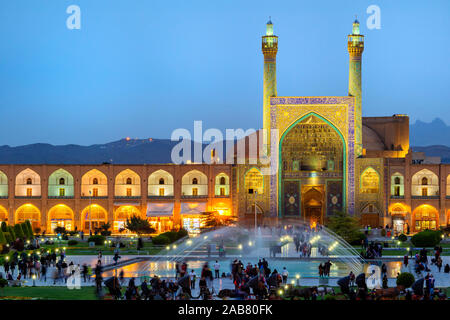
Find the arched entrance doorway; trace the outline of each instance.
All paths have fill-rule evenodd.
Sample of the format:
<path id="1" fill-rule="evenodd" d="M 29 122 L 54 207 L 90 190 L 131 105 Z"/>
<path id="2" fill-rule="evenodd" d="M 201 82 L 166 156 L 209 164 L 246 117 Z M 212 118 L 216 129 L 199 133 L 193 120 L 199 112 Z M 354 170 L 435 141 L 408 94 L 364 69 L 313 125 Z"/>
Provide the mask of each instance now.
<path id="1" fill-rule="evenodd" d="M 26 221 L 27 220 L 29 220 L 32 225 L 33 230 L 37 229 L 35 228 L 40 228 L 40 212 L 38 208 L 31 204 L 25 204 L 20 207 L 16 210 L 15 217 L 15 223 L 22 223 Z"/>
<path id="2" fill-rule="evenodd" d="M 433 206 L 429 205 L 421 205 L 414 210 L 413 215 L 413 219 L 414 231 L 417 232 L 428 229 L 436 230 L 438 226 L 438 211 Z"/>
<path id="3" fill-rule="evenodd" d="M 52 233 L 56 227 L 64 227 L 67 231 L 71 231 L 75 229 L 74 222 L 74 218 L 73 220 L 74 215 L 72 209 L 67 206 L 68 205 L 60 204 L 51 208 L 48 213 L 48 228 Z"/>
<path id="4" fill-rule="evenodd" d="M 283 217 L 301 218 L 312 223 L 323 223 L 326 216 L 331 215 L 336 211 L 342 211 L 345 207 L 345 159 L 346 150 L 344 139 L 340 131 L 324 118 L 317 114 L 311 113 L 301 118 L 287 129 L 280 139 L 280 154 L 279 183 L 279 211 Z"/>
<path id="5" fill-rule="evenodd" d="M 129 232 L 127 231 L 129 230 L 125 229 L 126 221 L 127 219 L 133 216 L 141 216 L 141 211 L 134 206 L 130 205 L 123 205 L 116 209 L 115 213 L 113 229 L 114 232 L 120 232 L 122 229 L 122 232 Z"/>
<path id="6" fill-rule="evenodd" d="M 92 205 L 85 208 L 82 212 L 82 227 L 84 232 L 89 232 L 90 229 L 93 234 L 97 228 L 97 230 L 104 224 L 106 224 L 107 218 L 107 211 L 101 206 L 96 204 L 92 204 Z"/>
<path id="7" fill-rule="evenodd" d="M 323 224 L 323 217 L 324 193 L 323 186 L 302 186 L 302 210 L 304 213 L 304 220 L 308 222 L 314 226 L 317 224 Z"/>
<path id="8" fill-rule="evenodd" d="M 406 220 L 406 216 L 408 212 L 404 207 L 402 204 L 395 204 L 390 211 L 390 215 L 391 215 L 394 234 L 399 234 L 404 233 L 408 234 L 410 232 L 410 228 L 407 221 Z"/>

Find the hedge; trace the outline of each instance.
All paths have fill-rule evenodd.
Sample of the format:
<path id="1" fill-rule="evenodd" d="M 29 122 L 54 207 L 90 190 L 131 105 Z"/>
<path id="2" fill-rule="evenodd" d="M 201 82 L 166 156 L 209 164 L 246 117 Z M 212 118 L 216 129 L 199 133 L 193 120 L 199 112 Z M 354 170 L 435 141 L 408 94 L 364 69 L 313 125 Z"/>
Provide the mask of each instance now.
<path id="1" fill-rule="evenodd" d="M 409 288 L 414 283 L 415 279 L 412 273 L 404 272 L 397 277 L 396 284 L 399 285 L 406 287 L 404 288 Z"/>
<path id="2" fill-rule="evenodd" d="M 406 235 L 402 233 L 402 234 L 399 235 L 398 238 L 399 241 L 403 242 L 407 241 L 407 237 Z"/>
<path id="3" fill-rule="evenodd" d="M 437 245 L 441 240 L 441 235 L 443 234 L 439 231 L 428 230 L 424 230 L 416 234 L 411 238 L 411 241 L 415 247 L 433 247 Z"/>
<path id="4" fill-rule="evenodd" d="M 15 226 L 14 224 L 14 231 L 17 239 L 18 238 L 23 239 L 25 235 L 24 234 L 22 228 L 20 224 L 16 224 Z"/>
<path id="5" fill-rule="evenodd" d="M 1 230 L 4 232 L 8 232 L 7 225 L 5 221 L 4 220 L 1 224 Z"/>
<path id="6" fill-rule="evenodd" d="M 106 237 L 101 235 L 94 235 L 88 238 L 88 242 L 94 242 L 96 246 L 97 245 L 103 245 L 106 239 Z"/>
<path id="7" fill-rule="evenodd" d="M 181 229 L 178 231 L 170 231 L 162 233 L 158 236 L 163 236 L 168 238 L 169 239 L 169 243 L 172 243 L 188 235 L 188 233 L 185 229 Z"/>
<path id="8" fill-rule="evenodd" d="M 76 240 L 69 240 L 68 243 L 69 246 L 77 245 L 78 243 L 78 241 Z"/>
<path id="9" fill-rule="evenodd" d="M 156 245 L 166 245 L 171 243 L 171 242 L 170 238 L 163 234 L 161 234 L 157 236 L 152 238 L 152 243 Z"/>

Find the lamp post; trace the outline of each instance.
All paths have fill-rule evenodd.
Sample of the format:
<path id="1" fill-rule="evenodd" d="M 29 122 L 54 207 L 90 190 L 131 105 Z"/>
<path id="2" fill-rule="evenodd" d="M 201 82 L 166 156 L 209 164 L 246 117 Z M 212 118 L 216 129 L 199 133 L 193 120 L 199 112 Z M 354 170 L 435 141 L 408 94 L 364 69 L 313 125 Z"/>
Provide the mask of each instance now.
<path id="1" fill-rule="evenodd" d="M 255 209 L 254 216 L 255 222 L 254 220 L 255 224 L 255 237 L 257 234 L 257 207 L 256 202 L 257 196 L 257 192 L 255 189 L 254 193 L 255 197 L 254 195 L 254 203 Z"/>
<path id="2" fill-rule="evenodd" d="M 91 193 L 92 193 L 90 189 L 89 191 L 89 236 L 91 236 L 91 207 L 92 197 Z"/>

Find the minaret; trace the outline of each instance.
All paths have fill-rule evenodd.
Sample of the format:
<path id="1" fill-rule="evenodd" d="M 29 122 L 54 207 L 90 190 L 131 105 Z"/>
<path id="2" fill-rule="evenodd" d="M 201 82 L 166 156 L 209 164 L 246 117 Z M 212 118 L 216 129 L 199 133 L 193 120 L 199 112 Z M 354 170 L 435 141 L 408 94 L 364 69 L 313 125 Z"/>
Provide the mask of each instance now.
<path id="1" fill-rule="evenodd" d="M 270 97 L 277 96 L 276 69 L 276 56 L 278 49 L 278 37 L 273 34 L 273 25 L 269 16 L 269 20 L 266 25 L 266 35 L 262 37 L 262 50 L 264 57 L 264 70 L 263 93 L 263 120 L 264 138 L 265 152 L 269 153 L 270 139 Z"/>
<path id="2" fill-rule="evenodd" d="M 350 56 L 349 63 L 349 95 L 355 97 L 355 155 L 358 156 L 362 155 L 362 99 L 361 74 L 361 65 L 362 55 L 364 48 L 364 36 L 360 34 L 359 23 L 356 19 L 353 24 L 353 30 L 351 35 L 348 35 L 348 51 Z"/>

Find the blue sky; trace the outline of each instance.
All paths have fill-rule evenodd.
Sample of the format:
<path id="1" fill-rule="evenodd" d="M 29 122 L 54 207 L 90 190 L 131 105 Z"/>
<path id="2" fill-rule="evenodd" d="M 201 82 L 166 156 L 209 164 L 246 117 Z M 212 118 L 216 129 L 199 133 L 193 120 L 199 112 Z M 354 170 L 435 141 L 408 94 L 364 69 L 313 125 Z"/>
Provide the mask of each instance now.
<path id="1" fill-rule="evenodd" d="M 346 37 L 357 13 L 366 42 L 363 58 L 363 115 L 380 116 L 402 113 L 409 114 L 413 123 L 417 118 L 427 122 L 438 116 L 450 124 L 450 40 L 450 1 L 317 0 L 313 1 L 228 1 L 70 0 L 16 0 L 0 2 L 0 110 L 3 120 L 0 129 L 0 144 L 19 145 L 40 142 L 56 144 L 87 144 L 103 143 L 126 137 L 139 138 L 168 138 L 176 127 L 192 129 L 194 120 L 204 120 L 203 128 L 258 128 L 262 126 L 262 66 L 261 39 L 269 15 L 273 19 L 275 34 L 279 36 L 279 51 L 277 59 L 278 94 L 294 96 L 311 95 L 347 95 L 348 59 Z M 66 28 L 67 8 L 71 3 L 81 7 L 81 30 L 70 30 Z M 373 3 L 381 8 L 381 30 L 368 30 L 366 9 Z"/>

